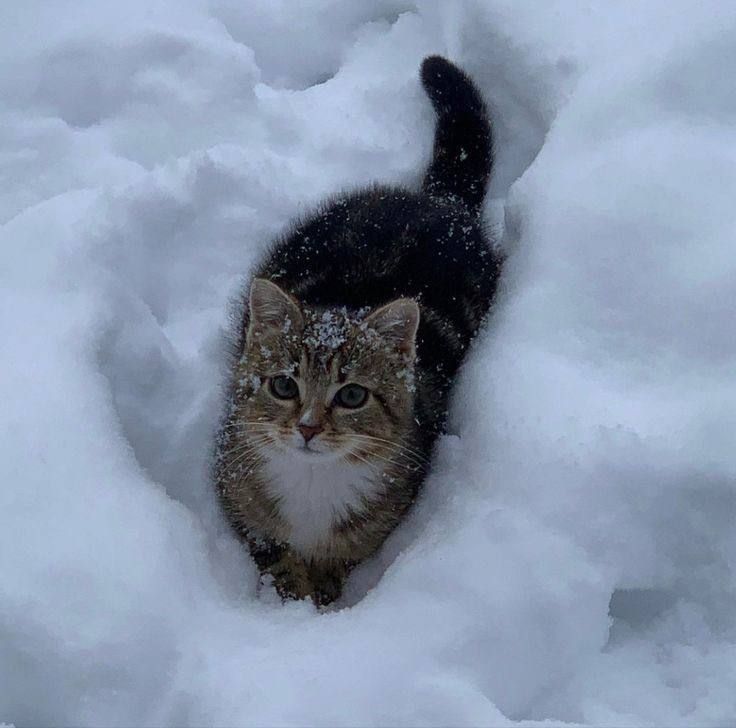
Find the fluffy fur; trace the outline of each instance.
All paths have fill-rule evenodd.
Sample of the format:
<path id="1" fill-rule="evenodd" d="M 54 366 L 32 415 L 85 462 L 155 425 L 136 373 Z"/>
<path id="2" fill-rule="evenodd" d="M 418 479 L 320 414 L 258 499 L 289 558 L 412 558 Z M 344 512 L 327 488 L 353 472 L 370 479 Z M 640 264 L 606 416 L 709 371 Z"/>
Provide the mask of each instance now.
<path id="1" fill-rule="evenodd" d="M 444 427 L 449 389 L 468 346 L 489 310 L 502 261 L 484 234 L 479 215 L 492 165 L 491 129 L 481 97 L 468 77 L 446 59 L 431 56 L 422 63 L 421 79 L 438 116 L 433 157 L 420 192 L 380 185 L 332 199 L 277 240 L 250 283 L 239 319 L 228 411 L 219 441 L 216 477 L 219 495 L 231 524 L 249 545 L 260 569 L 271 574 L 282 596 L 311 597 L 320 605 L 336 599 L 352 566 L 374 553 L 411 506 L 425 477 L 433 443 Z"/>

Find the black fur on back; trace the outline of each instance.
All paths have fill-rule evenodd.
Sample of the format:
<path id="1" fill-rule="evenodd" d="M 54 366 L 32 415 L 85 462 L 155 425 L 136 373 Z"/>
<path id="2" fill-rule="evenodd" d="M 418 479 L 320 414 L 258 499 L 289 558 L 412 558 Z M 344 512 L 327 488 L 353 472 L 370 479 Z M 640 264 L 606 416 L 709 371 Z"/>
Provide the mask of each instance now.
<path id="1" fill-rule="evenodd" d="M 402 296 L 417 299 L 421 313 L 417 339 L 417 387 L 415 417 L 423 444 L 428 448 L 444 426 L 449 388 L 468 347 L 488 311 L 494 294 L 502 261 L 485 234 L 479 215 L 488 180 L 492 160 L 490 127 L 479 91 L 462 71 L 445 59 L 434 55 L 422 62 L 422 81 L 438 115 L 433 157 L 420 191 L 378 185 L 330 199 L 274 243 L 265 261 L 254 271 L 254 275 L 272 280 L 302 303 L 315 307 L 343 306 L 353 309 L 378 306 Z M 246 307 L 239 326 L 241 339 L 247 319 Z"/>

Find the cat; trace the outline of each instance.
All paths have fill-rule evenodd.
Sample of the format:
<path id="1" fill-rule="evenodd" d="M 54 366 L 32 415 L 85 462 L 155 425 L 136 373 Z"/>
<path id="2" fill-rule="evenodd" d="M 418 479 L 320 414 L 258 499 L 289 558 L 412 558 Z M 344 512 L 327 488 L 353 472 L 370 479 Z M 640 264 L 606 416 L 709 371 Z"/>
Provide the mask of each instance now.
<path id="1" fill-rule="evenodd" d="M 239 310 L 227 414 L 218 439 L 215 478 L 220 501 L 233 528 L 244 539 L 263 575 L 269 575 L 282 598 L 310 598 L 320 607 L 338 598 L 350 569 L 376 552 L 416 499 L 427 472 L 433 444 L 444 428 L 451 385 L 470 343 L 488 314 L 503 262 L 485 232 L 480 215 L 490 176 L 493 156 L 490 120 L 478 89 L 463 71 L 442 56 L 430 56 L 421 63 L 421 81 L 437 115 L 433 155 L 420 191 L 377 185 L 329 199 L 313 214 L 295 223 L 272 247 L 253 275 Z"/>

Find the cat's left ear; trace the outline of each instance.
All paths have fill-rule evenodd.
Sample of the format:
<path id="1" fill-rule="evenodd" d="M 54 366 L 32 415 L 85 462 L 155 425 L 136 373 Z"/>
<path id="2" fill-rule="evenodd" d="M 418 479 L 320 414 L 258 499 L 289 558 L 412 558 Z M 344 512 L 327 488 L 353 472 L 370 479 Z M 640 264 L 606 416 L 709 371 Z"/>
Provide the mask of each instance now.
<path id="1" fill-rule="evenodd" d="M 420 311 L 417 302 L 410 298 L 400 298 L 381 307 L 366 317 L 365 321 L 368 326 L 378 332 L 382 337 L 403 354 L 411 359 L 415 358 L 415 340 L 420 317 Z"/>
<path id="2" fill-rule="evenodd" d="M 249 296 L 249 310 L 250 318 L 248 332 L 249 340 L 255 332 L 278 331 L 285 333 L 294 329 L 300 329 L 303 325 L 303 318 L 297 302 L 288 294 L 271 281 L 261 278 L 254 278 L 251 284 Z"/>

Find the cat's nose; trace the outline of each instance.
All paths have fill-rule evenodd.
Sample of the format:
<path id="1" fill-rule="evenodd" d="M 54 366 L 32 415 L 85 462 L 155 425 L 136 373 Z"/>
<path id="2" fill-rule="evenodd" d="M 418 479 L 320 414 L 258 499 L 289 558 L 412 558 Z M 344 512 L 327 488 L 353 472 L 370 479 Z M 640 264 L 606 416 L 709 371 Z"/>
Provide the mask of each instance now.
<path id="1" fill-rule="evenodd" d="M 323 431 L 324 427 L 321 425 L 313 425 L 299 424 L 298 428 L 304 438 L 305 443 L 310 441 L 313 437 Z"/>

